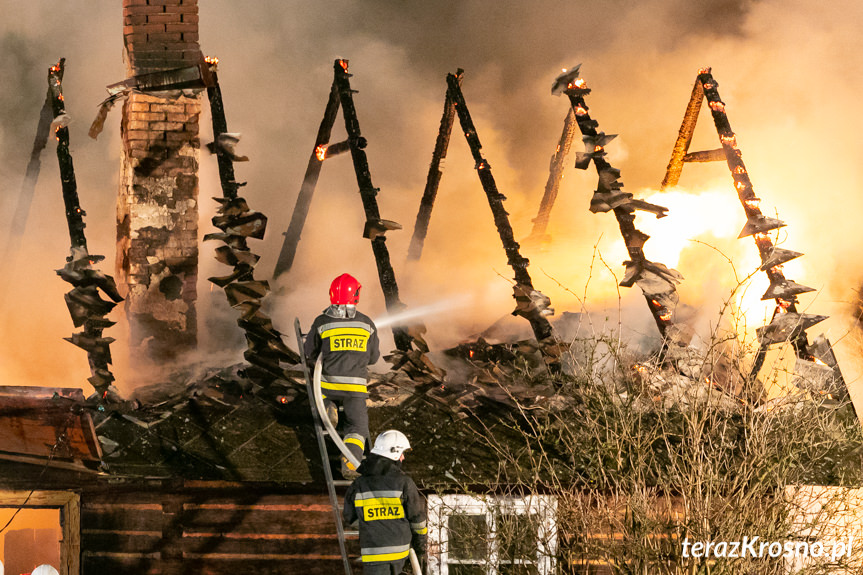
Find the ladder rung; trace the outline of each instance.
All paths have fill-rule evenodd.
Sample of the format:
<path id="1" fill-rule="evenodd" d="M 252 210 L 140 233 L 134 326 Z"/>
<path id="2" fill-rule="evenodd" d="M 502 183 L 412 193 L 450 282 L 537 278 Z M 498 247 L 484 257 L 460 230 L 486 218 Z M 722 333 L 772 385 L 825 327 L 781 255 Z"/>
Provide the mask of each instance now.
<path id="1" fill-rule="evenodd" d="M 333 481 L 333 485 L 337 487 L 345 487 L 350 486 L 353 482 L 354 481 L 348 480 L 338 480 L 334 479 Z"/>
<path id="2" fill-rule="evenodd" d="M 359 531 L 355 530 L 347 530 L 349 531 L 344 531 L 344 535 L 347 537 L 348 536 L 357 536 L 359 535 Z"/>

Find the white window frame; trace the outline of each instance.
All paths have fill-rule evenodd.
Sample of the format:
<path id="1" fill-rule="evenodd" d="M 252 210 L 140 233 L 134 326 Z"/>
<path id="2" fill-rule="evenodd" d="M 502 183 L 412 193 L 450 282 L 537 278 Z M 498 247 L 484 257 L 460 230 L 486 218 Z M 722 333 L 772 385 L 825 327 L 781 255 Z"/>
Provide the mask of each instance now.
<path id="1" fill-rule="evenodd" d="M 521 515 L 536 515 L 539 520 L 537 524 L 537 556 L 534 562 L 540 575 L 552 575 L 556 565 L 555 557 L 557 545 L 556 499 L 552 496 L 536 495 L 521 497 L 484 495 L 480 496 L 462 494 L 430 495 L 428 499 L 428 526 L 429 546 L 428 561 L 431 575 L 449 575 L 449 563 L 456 563 L 448 557 L 448 518 L 454 514 L 484 515 L 489 529 L 489 560 L 484 562 L 486 575 L 497 575 L 499 547 L 499 543 L 496 536 L 496 512 Z M 463 561 L 464 564 L 479 564 L 475 561 Z"/>

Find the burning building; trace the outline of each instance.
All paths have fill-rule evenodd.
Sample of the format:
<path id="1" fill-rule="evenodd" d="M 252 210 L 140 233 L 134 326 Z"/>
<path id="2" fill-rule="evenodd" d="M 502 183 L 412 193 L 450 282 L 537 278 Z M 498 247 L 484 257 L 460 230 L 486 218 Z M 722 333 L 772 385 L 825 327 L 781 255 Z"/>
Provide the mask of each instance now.
<path id="1" fill-rule="evenodd" d="M 225 291 L 249 345 L 242 368 L 207 365 L 173 376 L 171 384 L 140 388 L 128 403 L 100 407 L 63 388 L 41 390 L 24 399 L 10 394 L 0 402 L 6 422 L 23 422 L 38 444 L 11 441 L 0 455 L 9 465 L 1 480 L 11 506 L 43 505 L 63 510 L 63 558 L 65 572 L 188 572 L 225 573 L 243 567 L 265 572 L 331 572 L 340 562 L 308 414 L 291 353 L 262 301 L 270 289 L 246 240 L 261 239 L 268 220 L 240 195 L 232 164 L 244 159 L 235 148 L 238 136 L 229 132 L 213 61 L 203 61 L 198 47 L 196 2 L 184 0 L 146 3 L 128 0 L 123 4 L 128 80 L 115 87 L 124 93 L 122 125 L 123 162 L 118 218 L 117 265 L 134 347 L 156 364 L 194 349 L 196 343 L 198 236 L 198 168 L 202 94 L 206 91 L 213 120 L 213 143 L 222 189 L 210 239 L 223 242 L 215 249 L 218 261 L 232 269 L 210 280 Z M 396 332 L 398 371 L 376 379 L 371 397 L 373 428 L 402 427 L 415 443 L 413 474 L 432 493 L 436 486 L 457 496 L 465 483 L 499 475 L 499 462 L 470 442 L 486 425 L 505 436 L 507 425 L 494 419 L 499 413 L 563 401 L 554 387 L 519 381 L 521 364 L 533 374 L 542 371 L 544 358 L 535 340 L 493 343 L 478 338 L 455 350 L 470 361 L 468 375 L 445 378 L 423 359 L 413 334 Z M 628 259 L 623 285 L 640 285 L 656 326 L 664 333 L 675 321 L 677 273 L 647 259 L 642 247 L 647 235 L 634 227 L 632 209 L 645 208 L 661 216 L 665 210 L 621 191 L 616 159 L 605 151 L 610 137 L 598 131 L 584 99 L 586 87 L 573 81 L 563 88 L 571 104 L 534 232 L 537 237 L 547 237 L 548 209 L 558 192 L 567 145 L 578 128 L 587 147 L 579 154 L 580 168 L 593 161 L 600 180 L 589 207 L 595 212 L 612 211 L 623 236 Z M 522 211 L 508 202 L 510 222 L 462 92 L 460 73 L 449 77 L 440 134 L 452 129 L 456 116 L 470 146 L 471 157 L 516 280 L 515 300 L 530 322 L 536 341 L 550 337 L 551 322 L 534 312 L 548 301 L 536 294 L 513 232 Z M 392 269 L 383 265 L 384 230 L 395 228 L 381 219 L 355 112 L 346 60 L 338 59 L 324 121 L 342 106 L 348 139 L 331 144 L 323 122 L 307 167 L 313 172 L 341 152 L 351 152 L 362 201 L 366 238 L 370 239 L 388 310 L 400 308 Z M 430 191 L 441 178 L 440 163 L 447 151 L 445 142 L 436 147 L 427 182 Z M 796 324 L 761 331 L 770 339 L 800 334 Z M 436 561 L 460 566 L 475 560 L 465 549 Z M 436 510 L 441 531 L 457 525 Z M 36 483 L 37 500 L 20 496 Z M 104 344 L 77 338 L 92 350 Z M 491 526 L 496 516 L 486 509 L 484 517 Z M 361 210 L 339 207 L 339 216 Z M 505 174 L 500 187 L 514 183 Z M 284 276 L 289 289 L 296 276 Z M 419 256 L 415 242 L 409 253 Z"/>

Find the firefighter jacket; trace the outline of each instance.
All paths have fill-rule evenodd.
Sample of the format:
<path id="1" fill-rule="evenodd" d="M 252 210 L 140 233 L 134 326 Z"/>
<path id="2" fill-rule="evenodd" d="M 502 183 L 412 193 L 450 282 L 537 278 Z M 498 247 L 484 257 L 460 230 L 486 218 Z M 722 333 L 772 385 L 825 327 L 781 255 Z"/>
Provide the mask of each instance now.
<path id="1" fill-rule="evenodd" d="M 304 351 L 307 361 L 314 362 L 317 358 L 318 354 L 322 354 L 322 370 L 321 387 L 325 396 L 333 398 L 353 394 L 367 394 L 368 365 L 374 364 L 380 357 L 377 328 L 369 317 L 357 311 L 353 318 L 338 317 L 328 314 L 329 308 L 314 320 L 304 345 Z"/>
<path id="2" fill-rule="evenodd" d="M 425 499 L 418 491 L 414 481 L 401 470 L 400 463 L 372 453 L 365 460 L 358 470 L 362 475 L 353 482 L 346 493 L 343 515 L 346 524 L 359 523 L 359 536 L 363 563 L 398 561 L 407 557 L 412 544 L 419 554 L 425 553 L 427 535 Z"/>

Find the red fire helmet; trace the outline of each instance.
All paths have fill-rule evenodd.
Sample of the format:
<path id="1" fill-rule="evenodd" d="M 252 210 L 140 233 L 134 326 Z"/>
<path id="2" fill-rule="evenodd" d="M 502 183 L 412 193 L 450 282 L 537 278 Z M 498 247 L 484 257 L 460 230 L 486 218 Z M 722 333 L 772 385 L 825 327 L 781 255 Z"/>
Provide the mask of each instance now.
<path id="1" fill-rule="evenodd" d="M 334 279 L 330 287 L 329 293 L 331 304 L 336 305 L 354 305 L 358 304 L 361 285 L 353 276 L 345 273 Z"/>

